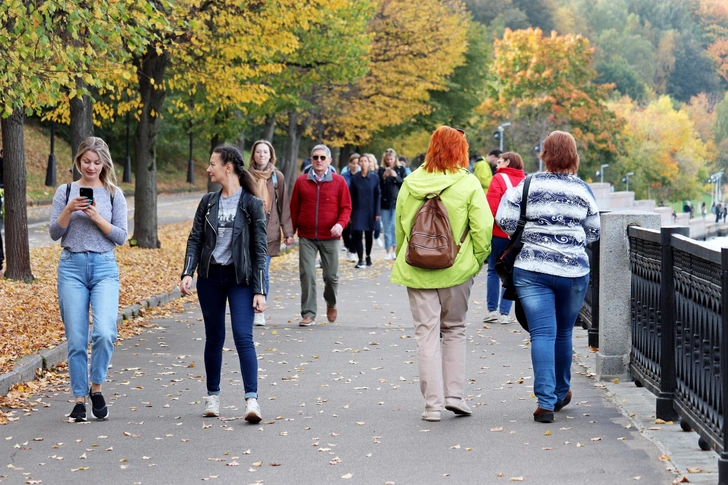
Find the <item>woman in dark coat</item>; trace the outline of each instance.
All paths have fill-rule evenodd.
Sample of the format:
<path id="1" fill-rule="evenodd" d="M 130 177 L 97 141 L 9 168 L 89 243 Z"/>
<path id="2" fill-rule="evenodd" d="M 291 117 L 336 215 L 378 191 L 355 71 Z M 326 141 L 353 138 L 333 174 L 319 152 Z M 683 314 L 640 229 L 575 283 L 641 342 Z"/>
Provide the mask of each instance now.
<path id="1" fill-rule="evenodd" d="M 372 266 L 371 253 L 373 238 L 373 233 L 380 216 L 380 193 L 379 178 L 372 168 L 376 162 L 372 160 L 373 156 L 366 153 L 359 158 L 360 171 L 351 176 L 350 190 L 352 202 L 351 227 L 352 231 L 352 242 L 358 256 L 358 262 L 355 267 L 360 269 L 365 267 L 363 256 L 362 235 L 366 241 L 366 266 Z"/>
<path id="2" fill-rule="evenodd" d="M 404 178 L 407 176 L 405 168 L 399 166 L 396 152 L 391 147 L 385 151 L 382 162 L 382 166 L 378 170 L 378 175 L 380 179 L 381 203 L 382 230 L 384 234 L 384 247 L 386 251 L 385 260 L 396 260 L 395 218 L 396 214 L 396 203 L 398 194 Z"/>

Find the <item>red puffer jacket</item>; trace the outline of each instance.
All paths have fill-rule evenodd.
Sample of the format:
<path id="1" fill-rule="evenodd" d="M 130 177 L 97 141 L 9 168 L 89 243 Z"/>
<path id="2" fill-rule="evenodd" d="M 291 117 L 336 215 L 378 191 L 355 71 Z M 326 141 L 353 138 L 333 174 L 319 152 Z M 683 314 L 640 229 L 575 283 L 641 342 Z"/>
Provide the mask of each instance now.
<path id="1" fill-rule="evenodd" d="M 293 188 L 290 203 L 291 218 L 294 232 L 298 231 L 298 236 L 309 239 L 322 240 L 338 239 L 331 234 L 331 228 L 338 223 L 344 229 L 348 223 L 352 209 L 352 203 L 348 187 L 343 177 L 333 173 L 329 168 L 321 182 L 317 181 L 313 170 L 298 177 Z"/>
<path id="2" fill-rule="evenodd" d="M 512 187 L 516 187 L 525 177 L 525 171 L 508 167 L 504 167 L 497 170 L 492 179 L 486 195 L 491 211 L 495 217 L 502 197 L 508 188 L 507 184 L 502 174 L 505 174 L 509 179 Z M 508 238 L 508 236 L 494 221 L 493 237 Z"/>

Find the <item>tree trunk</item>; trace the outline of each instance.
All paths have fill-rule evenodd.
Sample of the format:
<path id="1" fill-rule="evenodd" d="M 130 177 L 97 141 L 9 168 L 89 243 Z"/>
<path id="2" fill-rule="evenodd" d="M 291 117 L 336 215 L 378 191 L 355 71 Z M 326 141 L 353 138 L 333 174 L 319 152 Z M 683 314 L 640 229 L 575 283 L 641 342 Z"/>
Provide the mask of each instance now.
<path id="1" fill-rule="evenodd" d="M 348 166 L 348 162 L 349 156 L 353 153 L 355 149 L 354 145 L 346 143 L 341 149 L 339 155 L 338 169 L 338 173 L 341 173 L 344 167 Z"/>
<path id="2" fill-rule="evenodd" d="M 136 245 L 143 248 L 159 248 L 161 244 L 158 238 L 156 144 L 160 123 L 160 115 L 166 95 L 164 84 L 165 71 L 169 61 L 169 55 L 166 51 L 159 55 L 155 49 L 150 49 L 145 55 L 137 60 L 139 87 L 142 100 L 142 111 L 134 136 L 136 163 L 134 225 L 134 234 L 132 238 Z"/>
<path id="3" fill-rule="evenodd" d="M 216 192 L 222 189 L 221 184 L 211 182 L 208 174 L 207 188 L 208 192 Z M 216 133 L 211 138 L 210 150 L 210 154 L 212 154 L 213 150 L 220 145 L 220 135 Z"/>
<path id="4" fill-rule="evenodd" d="M 30 262 L 26 202 L 26 168 L 24 156 L 24 117 L 22 107 L 15 109 L 9 117 L 0 121 L 2 134 L 4 155 L 4 171 L 3 175 L 4 187 L 5 221 L 5 253 L 7 266 L 5 277 L 15 280 L 21 280 L 29 283 L 33 281 Z"/>
<path id="5" fill-rule="evenodd" d="M 293 111 L 288 111 L 288 117 L 287 138 L 285 148 L 282 167 L 281 171 L 283 172 L 286 181 L 295 181 L 298 167 L 297 157 L 298 151 L 298 145 L 296 142 L 297 138 L 296 133 L 297 133 L 299 114 Z M 294 183 L 291 182 L 287 184 L 289 192 L 292 191 Z"/>
<path id="6" fill-rule="evenodd" d="M 73 174 L 73 181 L 80 180 L 81 175 L 73 164 L 78 149 L 83 140 L 94 135 L 93 116 L 93 100 L 87 95 L 82 97 L 75 97 L 70 100 L 70 122 L 71 140 L 72 158 L 71 162 Z M 79 87 L 83 87 L 82 81 Z"/>
<path id="7" fill-rule="evenodd" d="M 268 115 L 265 119 L 264 130 L 264 134 L 263 139 L 267 141 L 272 144 L 274 135 L 275 128 L 275 124 L 276 116 L 274 115 Z"/>

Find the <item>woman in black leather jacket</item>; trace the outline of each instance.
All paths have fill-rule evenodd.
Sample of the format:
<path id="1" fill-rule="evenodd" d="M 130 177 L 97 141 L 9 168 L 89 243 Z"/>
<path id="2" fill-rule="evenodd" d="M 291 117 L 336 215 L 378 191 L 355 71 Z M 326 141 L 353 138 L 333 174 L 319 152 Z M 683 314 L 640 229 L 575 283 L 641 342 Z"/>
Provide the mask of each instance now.
<path id="1" fill-rule="evenodd" d="M 243 156 L 237 148 L 230 146 L 220 146 L 213 151 L 207 171 L 212 181 L 222 185 L 221 191 L 204 195 L 197 209 L 192 229 L 188 238 L 184 268 L 180 288 L 183 294 L 189 294 L 194 270 L 198 271 L 197 291 L 204 321 L 206 338 L 204 356 L 206 373 L 207 395 L 204 399 L 203 416 L 219 416 L 219 400 L 226 308 L 229 303 L 233 336 L 239 358 L 245 393 L 246 404 L 245 419 L 255 424 L 262 420 L 257 398 L 258 364 L 252 333 L 254 314 L 263 312 L 266 306 L 265 259 L 267 252 L 266 220 L 261 200 L 255 196 L 255 183 L 252 177 L 244 168 Z"/>

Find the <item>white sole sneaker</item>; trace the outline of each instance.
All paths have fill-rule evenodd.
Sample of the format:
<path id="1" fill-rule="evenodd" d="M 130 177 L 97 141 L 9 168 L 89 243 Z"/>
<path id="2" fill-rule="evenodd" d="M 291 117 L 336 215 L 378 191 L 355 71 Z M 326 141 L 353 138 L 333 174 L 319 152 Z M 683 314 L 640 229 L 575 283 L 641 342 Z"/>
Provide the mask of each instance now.
<path id="1" fill-rule="evenodd" d="M 447 399 L 445 409 L 453 412 L 457 415 L 472 415 L 472 411 L 462 399 Z"/>
<path id="2" fill-rule="evenodd" d="M 264 313 L 256 313 L 254 317 L 254 322 L 253 322 L 255 326 L 265 326 L 266 322 L 265 316 Z"/>
<path id="3" fill-rule="evenodd" d="M 496 311 L 488 311 L 484 318 L 483 317 L 483 322 L 495 322 L 499 321 L 500 314 Z"/>
<path id="4" fill-rule="evenodd" d="M 246 400 L 246 409 L 245 420 L 252 424 L 258 424 L 262 419 L 259 405 L 256 399 L 251 398 L 251 399 Z"/>
<path id="5" fill-rule="evenodd" d="M 422 414 L 422 420 L 424 420 L 430 422 L 437 422 L 441 421 L 441 412 L 439 411 L 429 411 L 425 410 Z"/>
<path id="6" fill-rule="evenodd" d="M 219 417 L 219 396 L 215 395 L 211 395 L 203 397 L 204 410 L 203 411 L 203 417 Z"/>

